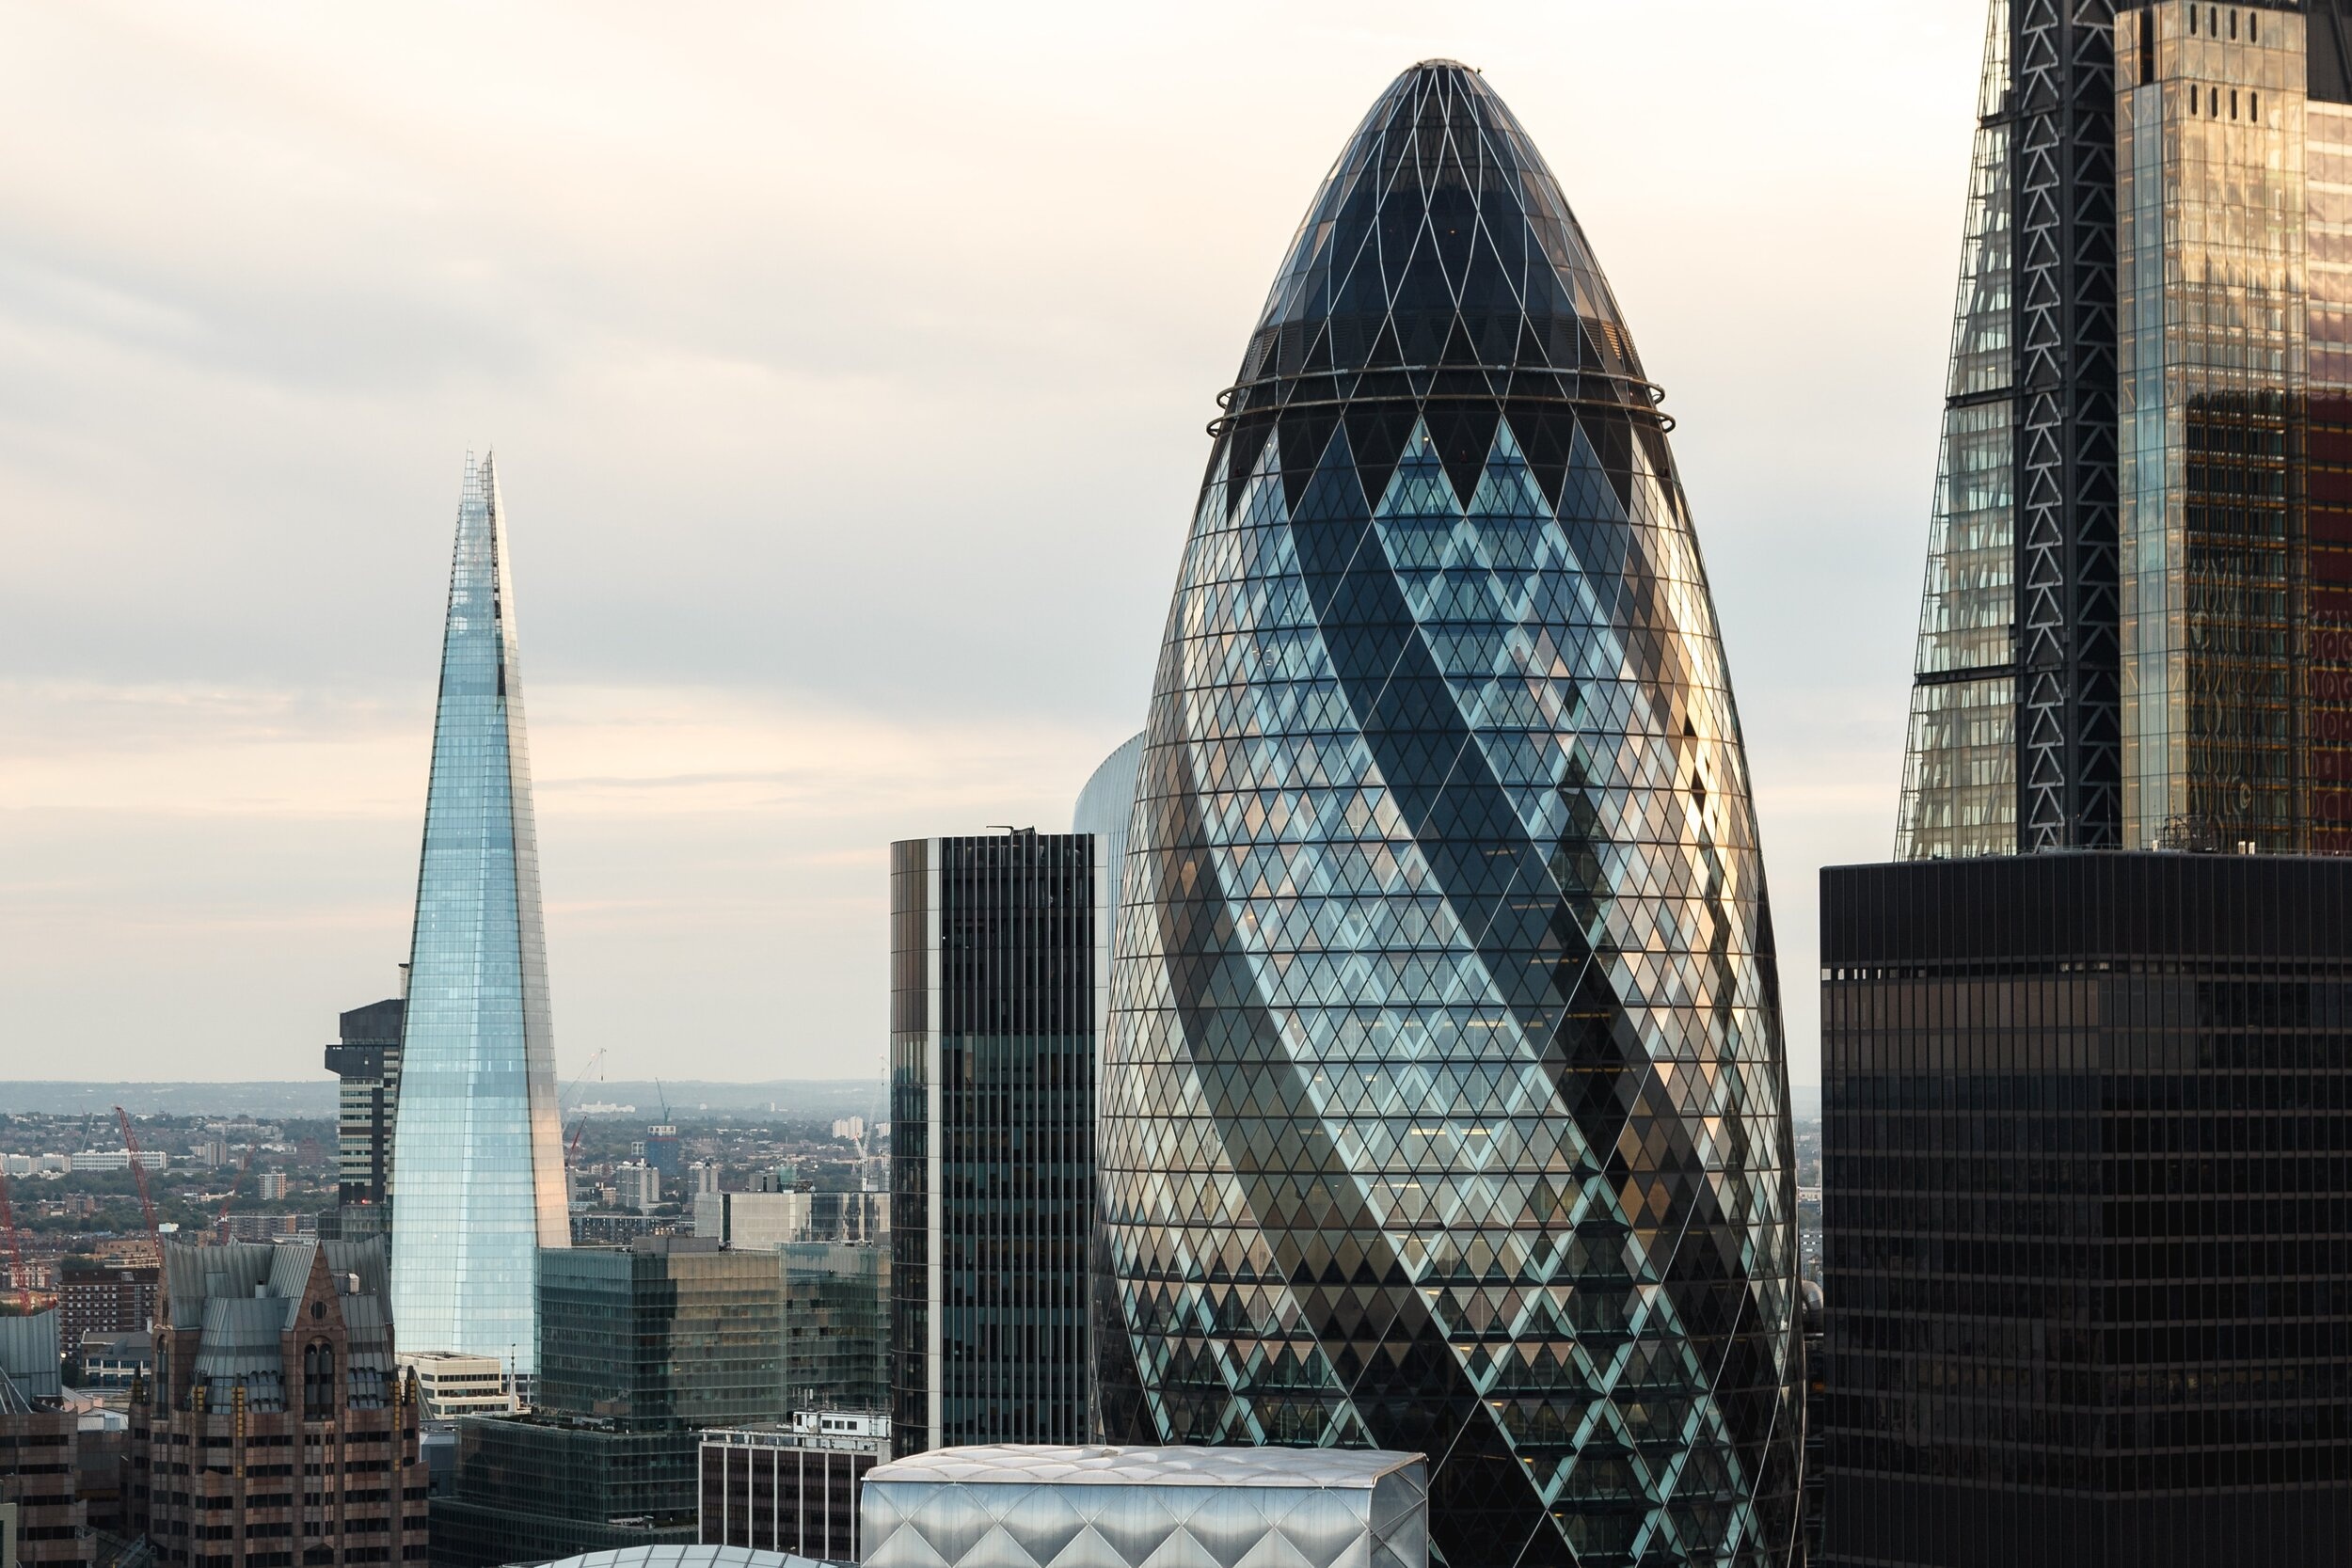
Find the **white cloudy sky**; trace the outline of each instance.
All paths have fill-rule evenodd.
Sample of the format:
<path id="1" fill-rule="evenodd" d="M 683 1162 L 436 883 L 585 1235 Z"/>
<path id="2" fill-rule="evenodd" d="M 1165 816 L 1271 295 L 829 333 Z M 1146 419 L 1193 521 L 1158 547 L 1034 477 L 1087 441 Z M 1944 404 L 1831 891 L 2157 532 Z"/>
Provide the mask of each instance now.
<path id="1" fill-rule="evenodd" d="M 885 1029 L 885 843 L 1008 821 L 1059 826 L 1092 763 L 1138 724 L 1211 415 L 1292 228 L 1346 133 L 1395 71 L 1430 55 L 1478 64 L 1537 136 L 1596 243 L 1670 409 L 1729 645 L 1760 795 L 1798 1080 L 1816 1077 L 1813 879 L 1820 864 L 1887 853 L 1982 11 L 1982 0 L 1590 0 L 1126 4 L 0 4 L 0 1078 L 309 1077 L 338 1010 L 387 994 L 406 944 L 450 535 L 464 451 L 495 447 L 513 521 L 561 1058 L 609 1048 L 608 1073 L 748 1079 L 878 1071 Z"/>

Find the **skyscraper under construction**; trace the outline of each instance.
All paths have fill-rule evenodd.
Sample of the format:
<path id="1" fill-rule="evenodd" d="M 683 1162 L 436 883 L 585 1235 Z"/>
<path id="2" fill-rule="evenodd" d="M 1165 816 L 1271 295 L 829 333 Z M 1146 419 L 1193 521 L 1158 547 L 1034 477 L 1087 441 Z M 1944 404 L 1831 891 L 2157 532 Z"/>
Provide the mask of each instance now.
<path id="1" fill-rule="evenodd" d="M 1898 858 L 1952 858 L 2069 847 L 2172 847 L 2337 852 L 2352 849 L 2352 3 L 2331 0 L 2270 7 L 2088 0 L 1994 0 L 1988 34 L 1898 835 Z"/>

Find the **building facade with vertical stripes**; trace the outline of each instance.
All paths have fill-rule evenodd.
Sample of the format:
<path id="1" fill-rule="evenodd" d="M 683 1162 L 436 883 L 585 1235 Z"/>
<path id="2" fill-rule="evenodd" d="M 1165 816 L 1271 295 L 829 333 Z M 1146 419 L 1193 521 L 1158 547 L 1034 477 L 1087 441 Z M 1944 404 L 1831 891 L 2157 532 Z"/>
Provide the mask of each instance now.
<path id="1" fill-rule="evenodd" d="M 892 848 L 892 1434 L 898 1454 L 975 1443 L 1082 1443 L 1088 1434 L 1088 1264 L 1092 1209 L 1094 1066 L 1104 964 L 1104 872 L 1095 836 L 1021 832 L 898 842 Z"/>
<path id="2" fill-rule="evenodd" d="M 2198 0 L 1993 0 L 1989 13 L 1897 841 L 1898 859 L 1947 859 L 2064 848 L 2162 847 L 2333 853 L 2352 850 L 2352 3 L 2335 0 L 2226 5 Z"/>

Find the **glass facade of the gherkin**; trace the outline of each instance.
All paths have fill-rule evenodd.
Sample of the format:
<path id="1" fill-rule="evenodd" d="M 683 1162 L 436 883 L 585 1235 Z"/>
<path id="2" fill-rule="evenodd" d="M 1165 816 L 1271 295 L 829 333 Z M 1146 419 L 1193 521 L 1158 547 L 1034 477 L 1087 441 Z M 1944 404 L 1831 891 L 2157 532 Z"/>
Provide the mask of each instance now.
<path id="1" fill-rule="evenodd" d="M 1099 1393 L 1103 1436 L 1120 1442 L 1376 1446 L 1429 1455 L 1432 1547 L 1449 1565 L 1787 1564 L 1793 1555 L 1801 1427 L 1790 1146 L 1772 938 L 1745 762 L 1704 571 L 1651 386 L 1588 244 L 1524 130 L 1473 71 L 1431 61 L 1398 78 L 1350 140 L 1300 228 L 1227 395 L 1168 624 L 1135 807 L 1100 1101 Z"/>
<path id="2" fill-rule="evenodd" d="M 416 908 L 393 1166 L 393 1313 L 404 1346 L 497 1356 L 528 1381 L 537 1370 L 538 1249 L 569 1245 L 569 1223 L 559 1127 L 536 848 L 505 518 L 492 462 L 469 460 L 457 525 Z"/>

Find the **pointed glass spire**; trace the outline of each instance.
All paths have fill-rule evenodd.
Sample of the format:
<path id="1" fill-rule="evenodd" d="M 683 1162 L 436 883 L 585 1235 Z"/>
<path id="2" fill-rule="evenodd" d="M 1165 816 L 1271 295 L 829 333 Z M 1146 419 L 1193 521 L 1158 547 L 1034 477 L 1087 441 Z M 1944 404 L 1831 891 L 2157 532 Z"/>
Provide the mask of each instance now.
<path id="1" fill-rule="evenodd" d="M 569 1225 L 558 1119 L 537 862 L 513 595 L 500 494 L 492 460 L 469 460 L 458 517 L 415 918 L 393 1167 L 393 1310 L 404 1348 L 495 1355 L 527 1380 L 536 1373 L 538 1247 L 569 1245 Z"/>
<path id="2" fill-rule="evenodd" d="M 1896 858 L 1952 858 L 2015 853 L 2017 798 L 2014 655 L 2011 627 L 2015 615 L 2014 406 L 2010 393 L 2013 377 L 2010 126 L 2001 113 L 2009 84 L 2009 3 L 1990 0 L 1939 465 L 1919 624 Z"/>
<path id="3" fill-rule="evenodd" d="M 1224 404 L 1168 621 L 1133 808 L 1098 1108 L 1102 1249 L 1095 1331 L 1102 1427 L 1114 1442 L 1382 1446 L 1429 1455 L 1429 1543 L 1448 1568 L 1675 1563 L 1784 1568 L 1794 1553 L 1800 1418 L 1792 1160 L 1772 930 L 1739 723 L 1704 567 L 1652 387 L 1587 240 L 1522 127 L 1474 71 L 1435 60 L 1400 76 L 1352 137 L 1302 223 Z"/>

